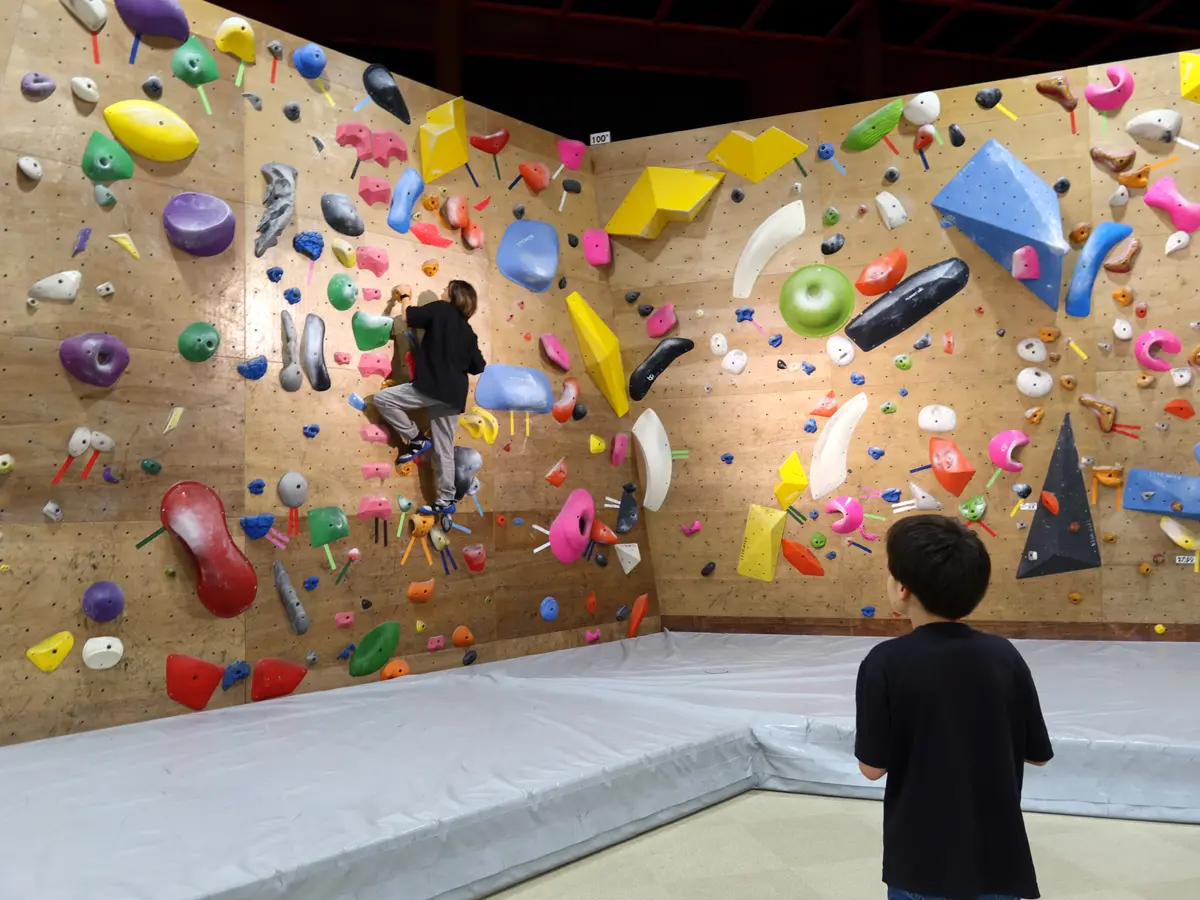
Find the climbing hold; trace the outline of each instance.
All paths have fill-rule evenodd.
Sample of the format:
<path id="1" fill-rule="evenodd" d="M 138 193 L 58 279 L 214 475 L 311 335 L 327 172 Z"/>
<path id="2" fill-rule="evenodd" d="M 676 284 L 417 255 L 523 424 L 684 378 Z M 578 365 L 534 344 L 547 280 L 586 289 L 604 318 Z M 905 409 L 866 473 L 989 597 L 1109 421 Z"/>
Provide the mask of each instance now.
<path id="1" fill-rule="evenodd" d="M 1035 87 L 1038 93 L 1055 101 L 1066 111 L 1071 112 L 1078 106 L 1078 100 L 1073 94 L 1066 76 L 1061 74 L 1036 82 Z"/>
<path id="2" fill-rule="evenodd" d="M 251 25 L 244 19 L 239 17 L 228 17 L 219 25 L 214 37 L 215 46 L 218 51 L 230 53 L 246 63 L 254 63 L 256 59 L 255 34 Z"/>
<path id="3" fill-rule="evenodd" d="M 844 235 L 840 233 L 837 233 L 824 240 L 820 246 L 821 253 L 825 256 L 829 256 L 835 254 L 842 249 L 845 243 Z"/>
<path id="4" fill-rule="evenodd" d="M 18 158 L 17 163 L 18 169 L 21 175 L 30 180 L 35 182 L 39 182 L 43 176 L 42 168 L 40 163 L 36 158 L 29 156 L 23 156 Z"/>
<path id="5" fill-rule="evenodd" d="M 1103 266 L 1106 271 L 1116 274 L 1126 274 L 1131 271 L 1135 259 L 1140 251 L 1142 244 L 1138 237 L 1131 237 L 1124 249 L 1116 253 L 1104 262 Z"/>
<path id="6" fill-rule="evenodd" d="M 82 649 L 82 657 L 84 665 L 88 668 L 94 670 L 105 670 L 113 667 L 123 658 L 124 646 L 121 640 L 115 637 L 95 637 L 87 640 Z"/>
<path id="7" fill-rule="evenodd" d="M 902 281 L 846 325 L 845 333 L 861 350 L 870 351 L 911 327 L 959 293 L 965 286 L 969 277 L 969 268 L 962 259 L 951 258 L 921 270 Z"/>
<path id="8" fill-rule="evenodd" d="M 1171 354 L 1180 352 L 1182 344 L 1179 338 L 1171 332 L 1165 329 L 1150 329 L 1139 336 L 1135 344 L 1134 352 L 1138 362 L 1144 369 L 1155 371 L 1168 371 L 1171 367 L 1170 363 L 1157 357 L 1155 353 L 1159 350 Z"/>
<path id="9" fill-rule="evenodd" d="M 1116 63 L 1107 68 L 1105 74 L 1113 86 L 1107 89 L 1093 83 L 1085 86 L 1085 97 L 1088 103 L 1098 110 L 1104 112 L 1112 111 L 1118 109 L 1129 99 L 1134 89 L 1134 78 L 1127 68 Z"/>
<path id="10" fill-rule="evenodd" d="M 85 103 L 96 103 L 99 99 L 99 90 L 94 80 L 90 78 L 81 76 L 77 76 L 72 78 L 70 83 L 72 92 L 78 99 Z"/>
<path id="11" fill-rule="evenodd" d="M 121 615 L 124 609 L 125 597 L 123 590 L 115 583 L 111 581 L 100 581 L 92 583 L 85 591 L 82 600 L 82 608 L 85 615 L 97 622 L 102 623 L 110 621 Z"/>
<path id="12" fill-rule="evenodd" d="M 214 692 L 224 677 L 224 668 L 214 663 L 192 657 L 175 654 L 169 654 L 166 659 L 166 688 L 168 697 L 196 711 L 203 710 Z"/>
<path id="13" fill-rule="evenodd" d="M 1126 224 L 1106 221 L 1099 224 L 1088 239 L 1076 262 L 1076 266 L 1066 296 L 1065 305 L 1066 315 L 1074 317 L 1085 317 L 1091 312 L 1091 293 L 1101 264 L 1105 256 L 1119 243 L 1132 234 L 1132 228 Z"/>
<path id="14" fill-rule="evenodd" d="M 1179 191 L 1173 178 L 1166 176 L 1158 179 L 1143 197 L 1145 205 L 1164 210 L 1168 214 L 1175 229 L 1189 234 L 1200 229 L 1200 202 L 1190 201 L 1183 197 Z"/>
<path id="15" fill-rule="evenodd" d="M 1165 247 L 1165 251 L 1166 255 L 1170 255 L 1178 251 L 1187 247 L 1190 243 L 1190 233 L 1181 230 L 1175 232 L 1168 236 Z"/>
<path id="16" fill-rule="evenodd" d="M 104 117 L 113 135 L 125 148 L 149 160 L 157 162 L 176 162 L 190 157 L 199 145 L 199 139 L 190 126 L 178 115 L 166 107 L 149 100 L 134 99 L 121 101 L 105 108 Z"/>
<path id="17" fill-rule="evenodd" d="M 1178 417 L 1185 420 L 1192 418 L 1195 414 L 1195 410 L 1191 402 L 1183 398 L 1177 398 L 1168 402 L 1164 407 L 1165 411 Z"/>
<path id="18" fill-rule="evenodd" d="M 302 430 L 305 437 L 310 439 L 314 438 L 319 434 L 320 430 L 319 426 L 315 424 L 304 425 Z"/>
<path id="19" fill-rule="evenodd" d="M 1118 174 L 1126 171 L 1132 166 L 1136 158 L 1136 148 L 1128 151 L 1116 151 L 1094 146 L 1089 152 L 1092 160 L 1113 174 Z"/>
<path id="20" fill-rule="evenodd" d="M 63 0 L 63 6 L 82 24 L 91 32 L 98 32 L 102 30 L 107 20 L 107 8 L 102 0 Z"/>
<path id="21" fill-rule="evenodd" d="M 93 132 L 84 150 L 81 165 L 85 175 L 95 183 L 108 183 L 131 178 L 135 169 L 132 158 L 125 148 L 109 137 L 98 132 Z"/>
<path id="22" fill-rule="evenodd" d="M 268 513 L 263 513 L 253 516 L 244 516 L 239 519 L 240 526 L 247 537 L 253 540 L 258 540 L 265 536 L 274 525 L 274 514 Z M 256 493 L 261 494 L 261 489 Z"/>
<path id="23" fill-rule="evenodd" d="M 988 87 L 978 91 L 975 96 L 975 101 L 982 109 L 989 110 L 995 107 L 1001 102 L 1003 94 L 999 87 Z"/>
<path id="24" fill-rule="evenodd" d="M 559 261 L 559 247 L 557 230 L 546 222 L 520 220 L 510 223 L 506 228 L 497 251 L 496 265 L 502 274 L 511 281 L 535 293 L 544 293 L 554 283 Z"/>
<path id="25" fill-rule="evenodd" d="M 324 51 L 315 44 L 309 43 L 301 46 L 294 50 L 292 56 L 292 62 L 299 74 L 305 79 L 316 79 L 320 77 L 326 68 L 326 57 Z"/>
<path id="26" fill-rule="evenodd" d="M 1066 194 L 1070 190 L 1071 184 L 1070 180 L 1065 177 L 1061 177 L 1055 181 L 1052 187 L 1055 193 L 1061 196 Z"/>
<path id="27" fill-rule="evenodd" d="M 851 383 L 858 386 L 865 384 L 865 377 L 861 373 L 853 372 L 850 377 Z"/>
<path id="28" fill-rule="evenodd" d="M 320 316 L 310 313 L 306 317 L 300 345 L 300 365 L 314 390 L 319 392 L 329 390 L 332 385 L 324 357 L 325 322 Z"/>
<path id="29" fill-rule="evenodd" d="M 161 78 L 156 75 L 150 75 L 142 82 L 142 88 L 145 94 L 152 100 L 156 101 L 161 98 L 163 91 L 163 84 Z"/>
<path id="30" fill-rule="evenodd" d="M 351 308 L 357 300 L 358 294 L 358 287 L 352 279 L 346 273 L 336 273 L 330 279 L 327 286 L 327 297 L 334 308 L 340 311 L 344 311 Z"/>
<path id="31" fill-rule="evenodd" d="M 861 151 L 869 149 L 875 145 L 894 129 L 898 123 L 905 106 L 903 98 L 897 98 L 864 118 L 850 129 L 842 145 L 847 151 Z"/>
<path id="32" fill-rule="evenodd" d="M 559 400 L 552 404 L 551 411 L 556 421 L 563 424 L 570 418 L 581 393 L 579 381 L 573 377 L 569 377 L 564 380 L 563 390 Z M 478 388 L 476 396 L 478 401 Z"/>
<path id="33" fill-rule="evenodd" d="M 251 684 L 251 702 L 257 702 L 291 694 L 300 685 L 309 670 L 304 666 L 276 658 L 264 658 L 257 661 L 254 666 Z"/>
<path id="34" fill-rule="evenodd" d="M 634 400 L 641 400 L 646 396 L 654 382 L 666 369 L 669 365 L 685 353 L 691 351 L 695 346 L 693 341 L 687 338 L 672 337 L 661 340 L 641 364 L 631 374 L 629 384 L 629 395 Z"/>
<path id="35" fill-rule="evenodd" d="M 21 93 L 27 98 L 33 100 L 42 100 L 50 96 L 56 90 L 56 84 L 53 79 L 46 75 L 35 72 L 28 72 L 22 78 L 20 84 Z"/>
<path id="36" fill-rule="evenodd" d="M 395 116 L 406 124 L 411 124 L 411 117 L 404 99 L 394 78 L 388 69 L 379 65 L 368 65 L 363 73 L 363 83 L 369 97 L 376 105 Z"/>
<path id="37" fill-rule="evenodd" d="M 957 415 L 951 407 L 942 405 L 930 405 L 922 408 L 918 415 L 918 428 L 934 433 L 942 433 L 954 430 L 957 424 Z"/>
<path id="38" fill-rule="evenodd" d="M 1065 374 L 1060 376 L 1059 381 L 1063 388 L 1069 390 L 1073 390 L 1077 385 L 1077 381 L 1074 375 Z"/>
<path id="39" fill-rule="evenodd" d="M 897 410 L 896 404 L 892 401 L 885 401 L 880 406 L 880 411 L 885 414 L 894 414 Z"/>
<path id="40" fill-rule="evenodd" d="M 875 200 L 876 206 L 885 225 L 890 231 L 908 222 L 907 213 L 898 198 L 885 190 L 876 195 Z"/>
<path id="41" fill-rule="evenodd" d="M 548 622 L 556 619 L 559 612 L 559 606 L 557 600 L 552 597 L 545 597 L 539 605 L 539 615 L 543 620 Z"/>
<path id="42" fill-rule="evenodd" d="M 267 163 L 260 168 L 267 183 L 263 201 L 264 211 L 257 226 L 258 236 L 255 241 L 254 255 L 260 259 L 267 249 L 275 247 L 278 237 L 290 222 L 294 212 L 297 171 L 290 166 L 279 163 Z"/>
<path id="43" fill-rule="evenodd" d="M 169 241 L 176 247 L 195 256 L 208 257 L 220 254 L 233 243 L 236 225 L 233 209 L 224 200 L 208 194 L 189 192 L 183 192 L 172 197 L 163 209 L 162 220 Z"/>
<path id="44" fill-rule="evenodd" d="M 572 420 L 579 421 L 586 417 L 587 413 L 587 406 L 582 402 L 576 402 L 571 412 Z"/>
<path id="45" fill-rule="evenodd" d="M 874 296 L 885 293 L 895 287 L 903 277 L 906 270 L 907 262 L 905 251 L 901 248 L 896 248 L 864 266 L 854 286 L 866 296 Z"/>
<path id="46" fill-rule="evenodd" d="M 151 475 L 156 475 L 160 473 L 162 469 L 161 463 L 151 458 L 142 458 L 140 465 L 143 471 Z"/>
<path id="47" fill-rule="evenodd" d="M 66 302 L 74 302 L 82 279 L 82 273 L 78 271 L 64 271 L 43 278 L 34 284 L 28 292 L 28 297 L 40 300 L 50 300 Z"/>
<path id="48" fill-rule="evenodd" d="M 225 669 L 222 677 L 221 686 L 223 690 L 227 690 L 239 682 L 251 676 L 251 666 L 245 661 L 239 661 L 229 665 Z"/>
<path id="49" fill-rule="evenodd" d="M 267 49 L 272 58 L 278 60 L 282 60 L 283 56 L 283 47 L 281 41 L 276 39 L 267 43 Z"/>
<path id="50" fill-rule="evenodd" d="M 273 283 L 277 283 L 281 281 L 284 273 L 284 271 L 281 267 L 275 266 L 268 269 L 266 274 L 269 280 Z"/>
<path id="51" fill-rule="evenodd" d="M 883 448 L 873 446 L 868 448 L 868 453 L 873 460 L 879 460 L 886 454 Z"/>
<path id="52" fill-rule="evenodd" d="M 338 193 L 324 193 L 321 198 L 320 205 L 323 216 L 327 224 L 336 231 L 347 236 L 361 236 L 365 230 L 365 226 L 352 200 L 344 194 Z"/>
<path id="53" fill-rule="evenodd" d="M 110 334 L 90 332 L 68 337 L 60 344 L 59 353 L 60 362 L 69 375 L 82 382 L 104 388 L 113 386 L 130 363 L 130 353 L 124 342 Z"/>
<path id="54" fill-rule="evenodd" d="M 285 118 L 292 122 L 299 121 L 301 114 L 301 108 L 297 102 L 292 101 L 285 103 L 282 109 Z"/>
<path id="55" fill-rule="evenodd" d="M 1013 252 L 1011 267 L 1011 275 L 1018 280 L 1027 280 L 1038 281 L 1041 276 L 1040 260 L 1036 248 L 1031 245 L 1024 245 Z"/>
<path id="56" fill-rule="evenodd" d="M 174 53 L 171 64 L 172 71 L 179 80 L 192 86 L 199 86 L 217 80 L 220 76 L 215 60 L 196 35 L 189 37 Z"/>
<path id="57" fill-rule="evenodd" d="M 1110 204 L 1122 206 L 1127 204 L 1129 197 L 1129 189 L 1142 189 L 1147 188 L 1151 167 L 1147 164 L 1134 171 L 1120 174 L 1117 179 L 1120 186 L 1127 189 L 1123 193 L 1118 189 L 1110 200 Z"/>
<path id="58" fill-rule="evenodd" d="M 840 329 L 853 312 L 854 302 L 853 284 L 837 268 L 821 265 L 809 265 L 798 270 L 786 280 L 780 291 L 780 310 L 785 322 L 795 332 L 806 337 L 824 337 Z"/>
<path id="59" fill-rule="evenodd" d="M 400 636 L 400 624 L 392 621 L 383 623 L 374 628 L 357 644 L 349 663 L 349 674 L 354 677 L 361 677 L 373 674 L 383 668 L 396 649 Z"/>
<path id="60" fill-rule="evenodd" d="M 655 339 L 660 338 L 677 325 L 677 321 L 673 303 L 669 303 L 658 307 L 647 320 L 647 330 L 648 336 Z"/>
<path id="61" fill-rule="evenodd" d="M 309 230 L 297 233 L 293 238 L 292 244 L 295 251 L 314 261 L 319 259 L 324 249 L 324 240 L 319 232 Z"/>
<path id="62" fill-rule="evenodd" d="M 188 326 L 180 333 L 177 344 L 180 355 L 190 362 L 201 362 L 210 359 L 216 352 L 220 344 L 220 336 L 215 326 L 210 323 L 196 322 Z"/>
<path id="63" fill-rule="evenodd" d="M 810 417 L 806 422 L 804 426 L 804 431 L 807 433 L 816 433 L 818 426 L 815 418 Z"/>

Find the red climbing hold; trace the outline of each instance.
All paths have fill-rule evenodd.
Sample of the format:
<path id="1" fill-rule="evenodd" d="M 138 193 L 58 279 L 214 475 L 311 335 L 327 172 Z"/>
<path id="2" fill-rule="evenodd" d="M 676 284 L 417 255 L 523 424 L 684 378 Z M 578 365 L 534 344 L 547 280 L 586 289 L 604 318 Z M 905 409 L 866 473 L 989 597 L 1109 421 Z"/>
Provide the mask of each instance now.
<path id="1" fill-rule="evenodd" d="M 648 608 L 649 597 L 648 594 L 641 594 L 635 601 L 633 605 L 629 623 L 628 637 L 632 638 L 636 636 Z"/>
<path id="2" fill-rule="evenodd" d="M 487 135 L 477 135 L 469 137 L 470 145 L 490 155 L 495 155 L 501 152 L 506 146 L 510 138 L 510 132 L 505 127 L 495 132 Z"/>
<path id="3" fill-rule="evenodd" d="M 370 206 L 377 204 L 386 204 L 390 202 L 392 190 L 390 184 L 384 179 L 363 175 L 359 177 L 358 192 L 361 198 Z"/>
<path id="4" fill-rule="evenodd" d="M 839 406 L 833 391 L 830 391 L 810 413 L 815 416 L 832 417 L 837 410 Z"/>
<path id="5" fill-rule="evenodd" d="M 1040 504 L 1051 514 L 1057 516 L 1059 511 L 1059 503 L 1055 494 L 1047 491 L 1042 491 L 1040 495 Z"/>
<path id="6" fill-rule="evenodd" d="M 556 487 L 560 487 L 565 481 L 568 475 L 567 466 L 565 457 L 563 457 L 548 471 L 544 477 L 546 481 Z M 505 451 L 509 450 L 509 445 L 505 445 Z"/>
<path id="7" fill-rule="evenodd" d="M 1182 398 L 1177 398 L 1168 402 L 1164 407 L 1164 411 L 1177 416 L 1182 419 L 1191 419 L 1195 414 L 1195 410 L 1191 402 Z"/>
<path id="8" fill-rule="evenodd" d="M 372 132 L 371 141 L 371 156 L 382 166 L 387 167 L 391 158 L 396 158 L 403 162 L 408 159 L 408 153 L 405 141 L 399 134 L 388 130 Z"/>
<path id="9" fill-rule="evenodd" d="M 477 211 L 483 211 L 490 204 L 491 198 L 490 194 L 486 197 L 474 205 L 473 208 Z"/>
<path id="10" fill-rule="evenodd" d="M 370 159 L 372 155 L 372 134 L 369 128 L 359 122 L 351 122 L 338 125 L 335 136 L 336 143 L 341 146 L 353 146 L 360 161 Z"/>
<path id="11" fill-rule="evenodd" d="M 548 187 L 550 180 L 550 173 L 548 168 L 544 163 L 538 162 L 531 163 L 521 163 L 518 167 L 521 177 L 529 188 L 536 194 Z"/>
<path id="12" fill-rule="evenodd" d="M 444 249 L 450 246 L 453 242 L 441 234 L 436 225 L 419 222 L 413 222 L 410 227 L 410 231 L 422 245 L 437 247 Z"/>
<path id="13" fill-rule="evenodd" d="M 485 236 L 483 228 L 477 223 L 473 221 L 468 221 L 462 230 L 462 236 L 464 244 L 471 249 L 480 249 L 484 246 Z"/>
<path id="14" fill-rule="evenodd" d="M 166 660 L 166 683 L 167 693 L 170 698 L 194 710 L 203 710 L 223 678 L 225 667 L 197 658 L 174 654 L 169 654 Z"/>
<path id="15" fill-rule="evenodd" d="M 598 543 L 610 545 L 614 545 L 618 543 L 618 538 L 611 528 L 597 518 L 595 518 L 592 523 L 590 539 Z"/>
<path id="16" fill-rule="evenodd" d="M 907 265 L 906 252 L 901 248 L 896 248 L 864 266 L 854 286 L 865 296 L 874 296 L 885 293 L 897 285 L 904 276 Z"/>
<path id="17" fill-rule="evenodd" d="M 254 665 L 251 688 L 251 700 L 255 702 L 288 695 L 294 691 L 303 680 L 308 671 L 307 667 L 277 658 L 263 658 Z"/>
<path id="18" fill-rule="evenodd" d="M 576 404 L 580 397 L 581 390 L 579 380 L 573 377 L 569 377 L 564 380 L 563 391 L 559 399 L 552 406 L 552 415 L 558 423 L 565 423 L 570 419 Z M 527 336 L 527 341 L 531 336 Z"/>
<path id="19" fill-rule="evenodd" d="M 255 599 L 258 583 L 254 568 L 233 540 L 227 526 L 224 506 L 215 491 L 200 482 L 186 481 L 176 484 L 167 490 L 161 502 L 160 518 L 166 529 L 184 545 L 195 563 L 197 596 L 207 609 L 216 616 L 224 618 L 236 617 L 247 610 Z"/>
<path id="20" fill-rule="evenodd" d="M 442 214 L 445 221 L 451 228 L 459 229 L 465 227 L 469 221 L 468 204 L 466 196 L 457 195 L 448 197 L 443 205 Z"/>
<path id="21" fill-rule="evenodd" d="M 787 539 L 782 539 L 782 551 L 785 558 L 790 564 L 803 574 L 813 576 L 821 576 L 825 575 L 823 567 L 817 558 L 807 546 Z"/>

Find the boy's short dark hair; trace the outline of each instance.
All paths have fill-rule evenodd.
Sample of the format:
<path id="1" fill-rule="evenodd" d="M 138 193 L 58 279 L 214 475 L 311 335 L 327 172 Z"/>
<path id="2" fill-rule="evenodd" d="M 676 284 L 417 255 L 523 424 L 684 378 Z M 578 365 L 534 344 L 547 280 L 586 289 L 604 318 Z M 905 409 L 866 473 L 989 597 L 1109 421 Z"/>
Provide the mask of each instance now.
<path id="1" fill-rule="evenodd" d="M 986 593 L 991 571 L 990 557 L 986 548 L 977 534 L 950 517 L 929 514 L 905 518 L 892 525 L 887 533 L 886 544 L 889 571 L 894 579 L 912 592 L 926 610 L 939 617 L 956 620 L 966 617 L 978 606 Z"/>
<path id="2" fill-rule="evenodd" d="M 466 319 L 470 319 L 477 310 L 477 294 L 475 288 L 468 282 L 456 279 L 450 281 L 448 285 L 448 300 Z"/>

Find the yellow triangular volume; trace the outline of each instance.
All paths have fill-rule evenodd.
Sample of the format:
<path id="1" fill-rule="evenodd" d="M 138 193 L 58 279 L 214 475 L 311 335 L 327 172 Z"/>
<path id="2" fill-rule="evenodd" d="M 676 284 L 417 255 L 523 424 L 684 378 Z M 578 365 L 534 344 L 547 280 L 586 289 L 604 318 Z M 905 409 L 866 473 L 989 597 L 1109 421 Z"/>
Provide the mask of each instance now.
<path id="1" fill-rule="evenodd" d="M 800 459 L 794 450 L 779 468 L 779 473 L 782 480 L 775 485 L 774 492 L 780 506 L 786 508 L 794 503 L 808 486 L 808 478 Z"/>
<path id="2" fill-rule="evenodd" d="M 421 170 L 424 181 L 428 183 L 468 162 L 468 140 L 466 131 L 465 100 L 459 96 L 427 112 L 426 123 L 419 128 L 421 156 Z"/>
<path id="3" fill-rule="evenodd" d="M 738 574 L 764 581 L 773 581 L 786 522 L 786 515 L 784 511 L 752 504 L 749 509 L 737 569 Z"/>
<path id="4" fill-rule="evenodd" d="M 1180 87 L 1181 97 L 1200 103 L 1200 53 L 1186 52 L 1179 52 Z"/>
<path id="5" fill-rule="evenodd" d="M 808 149 L 807 145 L 772 125 L 755 138 L 742 131 L 733 130 L 708 153 L 706 158 L 754 183 L 759 182 Z"/>
<path id="6" fill-rule="evenodd" d="M 618 417 L 629 412 L 629 402 L 626 387 L 626 381 L 618 339 L 611 329 L 606 325 L 578 292 L 572 292 L 566 299 L 567 307 L 587 370 Z"/>
<path id="7" fill-rule="evenodd" d="M 605 227 L 608 234 L 655 239 L 669 221 L 691 222 L 723 179 L 724 173 L 648 166 L 641 174 Z"/>

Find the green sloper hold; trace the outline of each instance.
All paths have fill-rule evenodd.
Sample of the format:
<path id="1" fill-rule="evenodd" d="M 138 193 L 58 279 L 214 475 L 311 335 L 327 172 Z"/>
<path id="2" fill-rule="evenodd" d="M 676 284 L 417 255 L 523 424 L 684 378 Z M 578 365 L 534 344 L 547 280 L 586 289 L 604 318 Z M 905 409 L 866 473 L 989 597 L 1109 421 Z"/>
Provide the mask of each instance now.
<path id="1" fill-rule="evenodd" d="M 192 86 L 198 86 L 215 81 L 220 77 L 216 61 L 194 34 L 176 50 L 171 63 L 172 72 L 182 81 Z"/>
<path id="2" fill-rule="evenodd" d="M 354 281 L 346 273 L 338 273 L 332 276 L 328 284 L 327 295 L 332 306 L 339 311 L 345 311 L 353 306 L 358 296 L 358 288 Z"/>
<path id="3" fill-rule="evenodd" d="M 873 147 L 896 127 L 901 116 L 904 103 L 902 98 L 898 98 L 878 110 L 870 114 L 850 129 L 842 146 L 849 151 L 862 151 Z"/>
<path id="4" fill-rule="evenodd" d="M 780 291 L 780 310 L 786 324 L 796 333 L 811 338 L 825 337 L 841 329 L 853 313 L 855 301 L 854 288 L 848 278 L 836 268 L 815 263 L 799 269 L 785 281 Z"/>
<path id="5" fill-rule="evenodd" d="M 400 624 L 394 621 L 381 624 L 372 629 L 358 644 L 349 662 L 349 674 L 354 677 L 363 677 L 379 671 L 387 662 L 397 648 L 400 636 Z"/>
<path id="6" fill-rule="evenodd" d="M 389 316 L 375 315 L 358 310 L 352 316 L 352 328 L 356 344 L 359 350 L 368 351 L 384 346 L 391 338 L 391 333 L 393 325 L 393 318 Z"/>
<path id="7" fill-rule="evenodd" d="M 84 151 L 81 165 L 85 175 L 95 183 L 108 183 L 131 178 L 134 172 L 134 163 L 130 154 L 113 139 L 99 132 L 93 132 Z"/>
<path id="8" fill-rule="evenodd" d="M 220 337 L 215 326 L 211 323 L 195 322 L 185 328 L 181 333 L 178 339 L 178 348 L 181 355 L 187 360 L 193 362 L 202 362 L 208 360 L 214 355 L 220 344 Z"/>
<path id="9" fill-rule="evenodd" d="M 349 536 L 350 532 L 349 524 L 346 515 L 337 505 L 311 509 L 308 514 L 308 523 L 310 531 L 310 546 L 315 547 L 320 547 Z"/>

